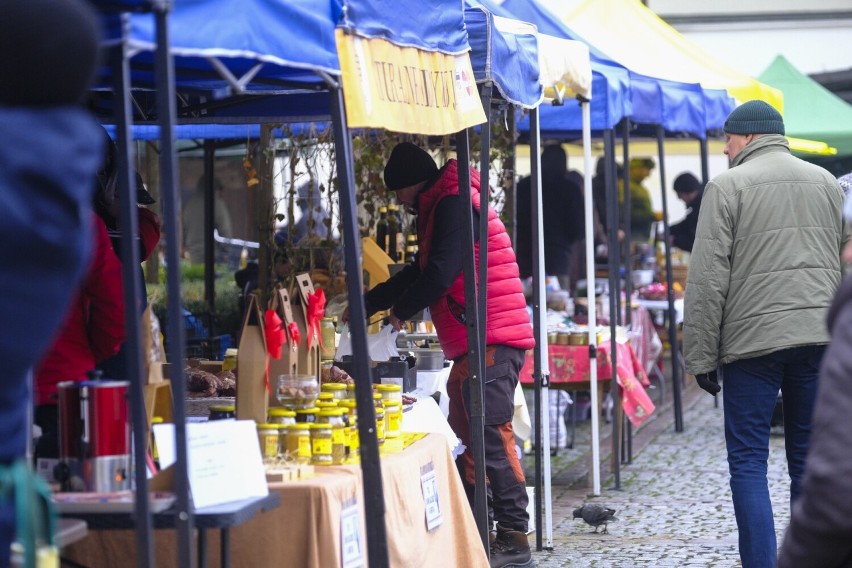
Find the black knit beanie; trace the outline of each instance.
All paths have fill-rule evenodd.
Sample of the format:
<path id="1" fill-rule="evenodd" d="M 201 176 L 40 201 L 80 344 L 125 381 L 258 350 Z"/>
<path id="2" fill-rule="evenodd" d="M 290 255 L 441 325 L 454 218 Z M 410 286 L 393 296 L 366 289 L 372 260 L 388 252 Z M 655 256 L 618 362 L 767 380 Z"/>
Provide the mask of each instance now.
<path id="1" fill-rule="evenodd" d="M 409 142 L 402 142 L 394 147 L 384 169 L 384 179 L 386 187 L 390 190 L 394 191 L 429 180 L 438 173 L 439 168 L 430 154 L 418 146 Z"/>
<path id="2" fill-rule="evenodd" d="M 674 191 L 679 194 L 682 193 L 692 193 L 690 192 L 701 190 L 702 186 L 699 180 L 691 173 L 685 172 L 676 177 L 673 184 Z"/>
<path id="3" fill-rule="evenodd" d="M 8 0 L 3 2 L 0 20 L 0 104 L 11 106 L 41 106 L 79 104 L 89 87 L 96 68 L 100 30 L 99 19 L 85 0 Z"/>
<path id="4" fill-rule="evenodd" d="M 734 109 L 728 117 L 723 128 L 725 133 L 746 135 L 751 134 L 785 134 L 785 129 L 783 119 L 780 113 L 766 102 L 759 100 L 751 100 Z"/>

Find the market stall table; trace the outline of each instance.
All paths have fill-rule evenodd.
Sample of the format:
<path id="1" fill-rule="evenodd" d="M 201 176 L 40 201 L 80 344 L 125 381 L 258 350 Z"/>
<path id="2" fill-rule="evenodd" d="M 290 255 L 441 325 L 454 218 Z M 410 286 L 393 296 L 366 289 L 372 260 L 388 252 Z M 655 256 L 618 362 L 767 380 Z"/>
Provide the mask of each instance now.
<path id="1" fill-rule="evenodd" d="M 618 384 L 623 389 L 622 406 L 625 413 L 635 426 L 639 426 L 656 408 L 643 388 L 649 385 L 647 375 L 641 363 L 629 343 L 617 343 L 616 359 Z M 590 387 L 590 368 L 589 347 L 585 345 L 553 345 L 548 345 L 548 355 L 550 388 L 574 391 L 588 391 Z M 604 386 L 609 384 L 613 376 L 609 340 L 597 345 L 598 382 Z M 528 350 L 520 381 L 522 385 L 530 387 L 534 385 L 532 375 L 534 367 L 533 350 Z"/>
<path id="2" fill-rule="evenodd" d="M 477 529 L 445 438 L 441 435 L 428 434 L 399 453 L 383 455 L 381 461 L 389 555 L 390 566 L 488 567 L 488 563 Z M 300 481 L 269 484 L 270 494 L 280 498 L 282 506 L 233 529 L 230 540 L 235 565 L 255 568 L 289 566 L 304 568 L 333 568 L 342 566 L 343 522 L 353 519 L 347 513 L 357 507 L 357 549 L 361 554 L 361 562 L 352 566 L 367 566 L 366 537 L 360 466 L 354 465 L 315 467 L 316 477 Z M 130 531 L 104 531 L 90 530 L 88 539 L 65 549 L 64 556 L 90 567 L 111 567 L 125 565 L 135 549 L 134 533 Z M 431 530 L 427 529 L 422 477 L 430 471 L 434 472 L 442 523 Z M 157 567 L 174 566 L 175 541 L 173 533 L 156 532 Z M 210 566 L 217 566 L 215 559 L 211 559 Z M 355 550 L 349 540 L 349 552 Z"/>

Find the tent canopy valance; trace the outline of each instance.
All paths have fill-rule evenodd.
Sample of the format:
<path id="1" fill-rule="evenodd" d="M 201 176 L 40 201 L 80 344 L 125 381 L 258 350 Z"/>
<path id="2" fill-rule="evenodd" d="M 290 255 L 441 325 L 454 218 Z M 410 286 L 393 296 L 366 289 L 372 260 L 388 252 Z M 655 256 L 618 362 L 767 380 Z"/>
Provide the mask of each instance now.
<path id="1" fill-rule="evenodd" d="M 416 1 L 412 0 L 345 0 L 342 21 L 335 31 L 348 124 L 354 128 L 382 128 L 395 131 L 433 135 L 445 135 L 486 122 L 468 53 L 470 49 L 461 2 L 441 0 Z"/>
<path id="2" fill-rule="evenodd" d="M 481 5 L 465 8 L 464 15 L 471 47 L 471 61 L 477 83 L 491 83 L 496 89 L 502 99 L 516 106 L 527 109 L 536 107 L 543 100 L 543 90 L 540 82 L 539 53 L 535 27 L 530 24 L 493 15 Z"/>

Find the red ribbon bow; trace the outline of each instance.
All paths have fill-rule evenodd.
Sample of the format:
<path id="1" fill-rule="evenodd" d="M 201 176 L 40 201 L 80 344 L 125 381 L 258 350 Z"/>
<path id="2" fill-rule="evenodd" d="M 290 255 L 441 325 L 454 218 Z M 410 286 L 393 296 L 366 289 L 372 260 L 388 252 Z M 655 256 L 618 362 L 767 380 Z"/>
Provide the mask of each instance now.
<path id="1" fill-rule="evenodd" d="M 269 356 L 276 359 L 280 359 L 282 352 L 282 346 L 287 340 L 285 331 L 282 327 L 282 321 L 276 312 L 270 309 L 265 311 L 265 337 L 267 345 L 267 349 Z"/>
<path id="2" fill-rule="evenodd" d="M 288 327 L 289 335 L 292 342 L 292 349 L 296 350 L 298 345 L 301 340 L 300 332 L 298 326 L 296 322 L 291 322 Z"/>
<path id="3" fill-rule="evenodd" d="M 307 305 L 308 349 L 311 349 L 312 340 L 315 333 L 317 337 L 319 345 L 322 346 L 322 339 L 320 327 L 320 322 L 324 315 L 324 310 L 326 302 L 324 291 L 319 288 L 316 292 L 307 294 L 308 306 Z"/>

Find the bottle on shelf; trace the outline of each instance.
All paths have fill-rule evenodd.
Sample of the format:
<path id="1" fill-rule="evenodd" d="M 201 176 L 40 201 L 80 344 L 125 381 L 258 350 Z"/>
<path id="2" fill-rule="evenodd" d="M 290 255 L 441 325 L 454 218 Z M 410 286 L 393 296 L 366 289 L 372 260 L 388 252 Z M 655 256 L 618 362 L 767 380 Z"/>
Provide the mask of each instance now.
<path id="1" fill-rule="evenodd" d="M 376 224 L 376 242 L 383 251 L 387 252 L 388 248 L 388 224 L 389 226 L 387 211 L 386 207 L 383 206 L 379 208 L 379 219 Z"/>
<path id="2" fill-rule="evenodd" d="M 412 234 L 407 235 L 407 240 L 405 250 L 405 255 L 404 262 L 409 263 L 413 260 L 414 256 L 417 251 L 417 245 L 416 236 Z"/>
<path id="3" fill-rule="evenodd" d="M 387 253 L 394 263 L 399 262 L 401 254 L 404 252 L 404 242 L 401 231 L 400 220 L 398 213 L 398 207 L 392 204 L 387 207 L 387 221 L 388 225 L 387 238 Z"/>

